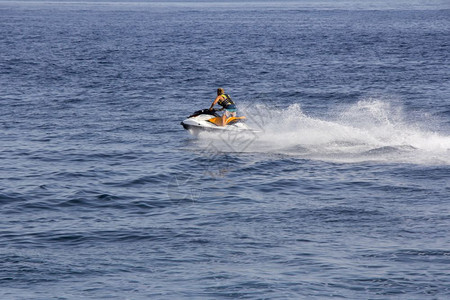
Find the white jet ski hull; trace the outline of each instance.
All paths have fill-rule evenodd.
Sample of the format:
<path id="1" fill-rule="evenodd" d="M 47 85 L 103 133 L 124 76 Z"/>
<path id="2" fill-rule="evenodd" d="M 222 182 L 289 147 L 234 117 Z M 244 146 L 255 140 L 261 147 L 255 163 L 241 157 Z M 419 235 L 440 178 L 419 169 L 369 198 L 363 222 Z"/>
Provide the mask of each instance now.
<path id="1" fill-rule="evenodd" d="M 185 129 L 194 134 L 197 134 L 203 131 L 233 131 L 237 132 L 244 131 L 254 131 L 240 120 L 232 124 L 224 126 L 219 126 L 207 120 L 209 120 L 219 116 L 213 112 L 209 112 L 207 113 L 203 113 L 197 114 L 195 113 L 180 123 Z M 201 112 L 208 110 L 198 111 Z"/>

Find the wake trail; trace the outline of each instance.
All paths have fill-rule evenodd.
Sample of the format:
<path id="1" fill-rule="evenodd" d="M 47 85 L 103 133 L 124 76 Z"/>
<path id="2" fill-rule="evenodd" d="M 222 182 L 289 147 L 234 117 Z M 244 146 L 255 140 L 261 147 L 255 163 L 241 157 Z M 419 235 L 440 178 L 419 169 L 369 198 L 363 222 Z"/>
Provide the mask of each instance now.
<path id="1" fill-rule="evenodd" d="M 248 117 L 248 125 L 260 131 L 255 134 L 241 134 L 237 137 L 230 134 L 224 135 L 218 135 L 211 133 L 207 133 L 199 135 L 199 143 L 203 147 L 214 146 L 217 151 L 230 152 L 249 152 L 274 153 L 299 156 L 303 158 L 323 160 L 337 162 L 354 162 L 373 161 L 399 163 L 450 165 L 450 134 L 440 133 L 428 129 L 424 129 L 426 120 L 407 120 L 401 106 L 394 106 L 385 101 L 374 99 L 360 101 L 345 108 L 337 109 L 324 118 L 317 118 L 306 115 L 298 104 L 294 104 L 285 109 L 274 109 L 261 104 L 244 107 L 240 112 Z"/>

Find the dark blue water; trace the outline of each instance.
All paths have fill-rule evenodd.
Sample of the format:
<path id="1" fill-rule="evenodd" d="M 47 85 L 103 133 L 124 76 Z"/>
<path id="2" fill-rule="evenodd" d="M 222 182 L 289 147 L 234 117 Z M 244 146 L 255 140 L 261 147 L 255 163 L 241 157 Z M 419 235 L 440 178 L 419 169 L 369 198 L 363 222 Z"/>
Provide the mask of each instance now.
<path id="1" fill-rule="evenodd" d="M 96 2 L 72 3 L 0 1 L 0 299 L 313 299 L 336 298 L 361 299 L 445 299 L 450 298 L 450 5 L 445 1 L 380 1 L 369 4 L 360 1 L 214 2 Z M 203 134 L 194 138 L 178 124 L 194 110 L 209 107 L 219 86 L 231 95 L 257 134 Z"/>

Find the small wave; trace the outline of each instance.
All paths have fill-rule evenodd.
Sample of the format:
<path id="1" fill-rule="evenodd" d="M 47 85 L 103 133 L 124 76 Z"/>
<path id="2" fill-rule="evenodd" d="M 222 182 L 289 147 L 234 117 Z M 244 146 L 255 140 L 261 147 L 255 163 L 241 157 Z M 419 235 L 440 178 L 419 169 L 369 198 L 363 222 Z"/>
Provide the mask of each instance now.
<path id="1" fill-rule="evenodd" d="M 18 202 L 24 201 L 25 199 L 20 194 L 14 193 L 9 193 L 11 194 L 5 193 L 1 193 L 0 196 L 0 206 L 6 204 Z"/>
<path id="2" fill-rule="evenodd" d="M 385 146 L 369 150 L 362 154 L 371 155 L 376 155 L 394 153 L 399 153 L 405 151 L 412 151 L 416 149 L 415 147 L 409 146 L 405 146 L 399 145 L 401 146 Z"/>

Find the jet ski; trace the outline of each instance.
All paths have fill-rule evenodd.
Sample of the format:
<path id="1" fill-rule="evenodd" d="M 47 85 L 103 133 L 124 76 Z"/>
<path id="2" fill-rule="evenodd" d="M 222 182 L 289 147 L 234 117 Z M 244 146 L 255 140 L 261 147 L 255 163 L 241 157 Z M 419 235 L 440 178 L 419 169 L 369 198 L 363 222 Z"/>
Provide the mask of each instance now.
<path id="1" fill-rule="evenodd" d="M 202 131 L 234 131 L 238 132 L 243 131 L 254 131 L 243 122 L 247 118 L 243 116 L 239 117 L 229 117 L 226 121 L 226 126 L 220 126 L 222 117 L 218 114 L 216 109 L 208 110 L 210 109 L 203 109 L 195 112 L 188 117 L 188 118 L 181 122 L 181 124 L 185 129 L 194 134 L 197 134 Z"/>

